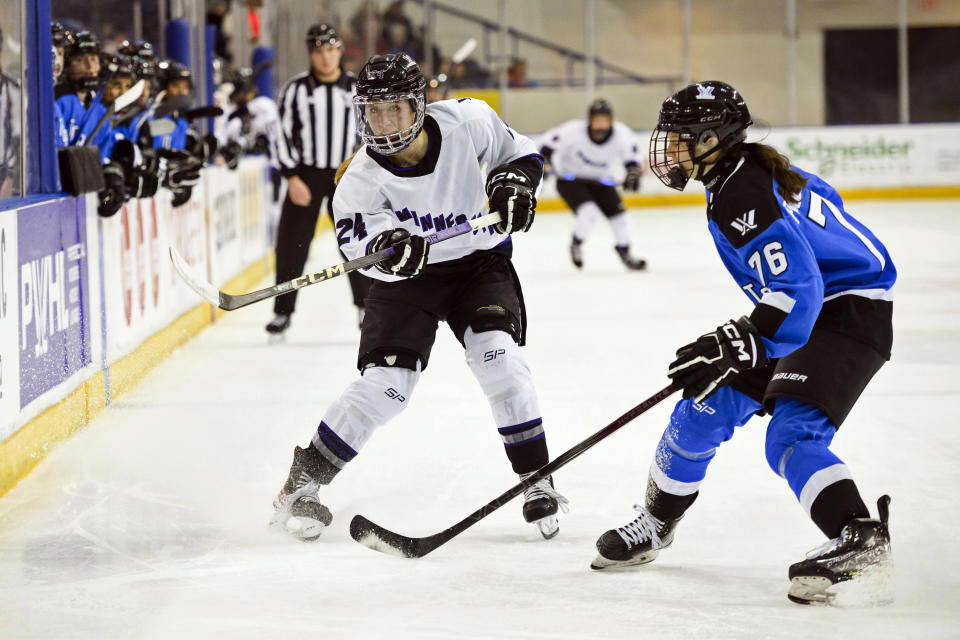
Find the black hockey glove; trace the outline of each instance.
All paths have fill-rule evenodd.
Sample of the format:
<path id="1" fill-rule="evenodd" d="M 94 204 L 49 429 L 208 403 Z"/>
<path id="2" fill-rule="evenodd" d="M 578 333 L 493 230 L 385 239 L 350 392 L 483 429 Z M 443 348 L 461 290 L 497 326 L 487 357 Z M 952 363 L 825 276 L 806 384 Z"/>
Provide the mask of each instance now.
<path id="1" fill-rule="evenodd" d="M 192 193 L 192 187 L 182 187 L 172 191 L 173 196 L 171 200 L 172 207 L 176 208 L 186 203 L 190 200 Z"/>
<path id="2" fill-rule="evenodd" d="M 713 332 L 704 335 L 676 351 L 677 359 L 669 365 L 668 375 L 683 391 L 683 399 L 694 398 L 697 403 L 702 402 L 716 391 L 728 376 L 762 365 L 766 362 L 765 348 L 757 329 L 748 318 L 742 317 L 738 320 L 731 320 Z"/>
<path id="3" fill-rule="evenodd" d="M 639 166 L 633 164 L 627 167 L 627 172 L 624 180 L 623 187 L 625 191 L 636 192 L 640 190 L 641 176 L 641 171 Z"/>
<path id="4" fill-rule="evenodd" d="M 115 163 L 111 163 L 103 166 L 103 175 L 105 188 L 98 193 L 99 199 L 98 214 L 103 217 L 111 217 L 120 209 L 126 199 L 125 178 L 124 172 L 121 166 Z"/>
<path id="5" fill-rule="evenodd" d="M 257 134 L 254 139 L 251 151 L 251 153 L 267 156 L 270 156 L 270 142 L 266 135 L 261 134 Z"/>
<path id="6" fill-rule="evenodd" d="M 237 142 L 232 140 L 222 147 L 221 154 L 227 166 L 231 170 L 235 170 L 239 163 L 240 158 L 243 152 L 243 147 Z"/>
<path id="7" fill-rule="evenodd" d="M 168 168 L 165 180 L 165 185 L 173 191 L 184 188 L 191 188 L 199 182 L 202 164 L 198 161 L 194 160 L 186 160 L 184 161 L 172 162 L 168 164 Z"/>
<path id="8" fill-rule="evenodd" d="M 392 229 L 381 233 L 374 237 L 367 246 L 367 254 L 372 254 L 390 247 L 394 248 L 395 252 L 393 256 L 375 264 L 376 268 L 383 273 L 405 277 L 414 277 L 420 274 L 427 263 L 430 246 L 422 236 L 412 235 L 404 229 Z"/>
<path id="9" fill-rule="evenodd" d="M 534 185 L 527 175 L 510 164 L 503 164 L 491 171 L 486 182 L 486 193 L 488 197 L 490 212 L 500 212 L 501 220 L 493 226 L 498 233 L 511 233 L 529 230 L 534 220 L 536 201 L 534 194 Z"/>
<path id="10" fill-rule="evenodd" d="M 152 149 L 141 152 L 131 141 L 125 139 L 116 141 L 111 156 L 114 162 L 122 167 L 125 174 L 125 185 L 127 196 L 131 198 L 143 198 L 152 196 L 156 193 L 159 183 Z"/>

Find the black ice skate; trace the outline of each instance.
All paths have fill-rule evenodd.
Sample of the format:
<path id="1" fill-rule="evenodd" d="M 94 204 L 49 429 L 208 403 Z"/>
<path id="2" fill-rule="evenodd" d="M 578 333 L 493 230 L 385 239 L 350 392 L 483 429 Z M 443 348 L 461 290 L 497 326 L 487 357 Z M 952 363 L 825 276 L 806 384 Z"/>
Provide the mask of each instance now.
<path id="1" fill-rule="evenodd" d="M 789 566 L 789 577 L 792 582 L 787 596 L 791 601 L 802 604 L 828 604 L 835 598 L 836 594 L 827 590 L 838 583 L 865 578 L 871 575 L 881 576 L 889 564 L 891 551 L 888 525 L 890 496 L 884 495 L 878 501 L 879 520 L 868 518 L 855 518 L 845 525 L 839 537 L 831 540 L 807 554 L 807 559 Z"/>
<path id="2" fill-rule="evenodd" d="M 284 341 L 284 334 L 291 324 L 291 316 L 288 314 L 278 314 L 264 327 L 269 335 L 269 341 L 272 343 Z"/>
<path id="3" fill-rule="evenodd" d="M 559 533 L 559 526 L 557 514 L 561 508 L 566 513 L 568 501 L 553 488 L 552 475 L 540 480 L 524 490 L 523 516 L 526 521 L 537 525 L 540 532 L 545 539 L 551 539 Z M 524 479 L 533 474 L 522 474 L 520 479 Z"/>
<path id="4" fill-rule="evenodd" d="M 595 570 L 619 567 L 625 567 L 649 563 L 657 557 L 661 549 L 668 547 L 672 544 L 677 523 L 682 519 L 683 515 L 665 521 L 654 517 L 643 505 L 633 505 L 640 515 L 630 523 L 616 529 L 610 530 L 601 535 L 596 544 L 599 553 L 590 566 Z"/>
<path id="5" fill-rule="evenodd" d="M 617 253 L 626 267 L 631 270 L 644 270 L 647 265 L 646 261 L 644 259 L 631 257 L 629 253 L 629 247 L 619 247 L 615 247 Z"/>
<path id="6" fill-rule="evenodd" d="M 324 528 L 332 523 L 332 513 L 318 500 L 318 488 L 320 484 L 327 484 L 336 472 L 336 468 L 330 463 L 313 447 L 308 445 L 306 449 L 295 447 L 294 459 L 288 477 L 282 489 L 273 502 L 275 512 L 270 524 L 279 526 L 298 539 L 305 541 L 314 541 L 320 536 Z"/>
<path id="7" fill-rule="evenodd" d="M 583 264 L 582 253 L 582 241 L 580 242 L 573 240 L 570 246 L 570 251 L 571 259 L 573 263 L 578 269 L 582 268 Z"/>

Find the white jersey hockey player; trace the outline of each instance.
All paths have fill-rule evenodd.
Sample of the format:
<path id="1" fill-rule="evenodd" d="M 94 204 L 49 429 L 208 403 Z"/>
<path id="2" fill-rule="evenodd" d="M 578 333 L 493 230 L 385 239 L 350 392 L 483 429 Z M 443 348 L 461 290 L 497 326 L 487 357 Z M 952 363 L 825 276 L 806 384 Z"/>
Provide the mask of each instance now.
<path id="1" fill-rule="evenodd" d="M 570 249 L 572 262 L 579 269 L 583 264 L 581 244 L 587 239 L 595 224 L 603 215 L 607 218 L 614 232 L 616 252 L 629 269 L 640 270 L 645 268 L 646 260 L 630 257 L 630 237 L 628 217 L 616 186 L 618 181 L 615 176 L 626 169 L 623 188 L 628 191 L 639 191 L 641 175 L 641 158 L 636 136 L 626 124 L 613 121 L 611 104 L 603 99 L 597 99 L 590 106 L 587 121 L 573 120 L 560 125 L 544 134 L 540 151 L 556 175 L 557 191 L 576 216 Z"/>
<path id="2" fill-rule="evenodd" d="M 359 74 L 355 99 L 357 126 L 364 144 L 340 179 L 334 198 L 335 232 L 343 254 L 352 259 L 390 247 L 397 249 L 395 256 L 367 270 L 374 281 L 367 296 L 358 359 L 359 376 L 327 410 L 307 447 L 296 447 L 289 476 L 274 504 L 276 511 L 273 521 L 300 539 L 315 540 L 333 518 L 317 493 L 354 457 L 376 429 L 400 413 L 409 402 L 422 371 L 426 369 L 440 319 L 445 321 L 463 346 L 467 362 L 488 399 L 497 429 L 512 467 L 522 477 L 549 462 L 541 415 L 529 368 L 519 348 L 524 342 L 526 317 L 519 281 L 511 262 L 511 233 L 528 230 L 533 221 L 536 191 L 542 177 L 542 159 L 531 140 L 509 129 L 486 103 L 471 99 L 449 100 L 425 106 L 425 79 L 416 63 L 404 53 L 371 57 Z M 522 515 L 536 524 L 546 539 L 558 533 L 557 512 L 565 503 L 547 477 L 526 490 Z M 422 236 L 485 214 L 488 199 L 490 210 L 502 214 L 496 225 L 431 245 Z"/>

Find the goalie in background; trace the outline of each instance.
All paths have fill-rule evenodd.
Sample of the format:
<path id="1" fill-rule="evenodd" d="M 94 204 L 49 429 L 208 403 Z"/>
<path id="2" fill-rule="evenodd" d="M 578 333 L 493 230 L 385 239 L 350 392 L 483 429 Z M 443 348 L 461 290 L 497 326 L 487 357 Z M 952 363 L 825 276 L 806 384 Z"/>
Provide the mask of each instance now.
<path id="1" fill-rule="evenodd" d="M 327 485 L 358 453 L 376 429 L 395 418 L 406 407 L 429 360 L 440 320 L 445 321 L 463 347 L 466 361 L 487 398 L 512 470 L 524 478 L 546 464 L 549 458 L 542 419 L 531 372 L 520 349 L 525 337 L 526 315 L 519 281 L 511 260 L 514 234 L 531 228 L 536 204 L 535 194 L 542 176 L 542 160 L 531 140 L 510 130 L 484 101 L 468 99 L 443 101 L 426 106 L 426 80 L 414 60 L 402 53 L 372 57 L 359 74 L 355 100 L 357 128 L 364 143 L 344 173 L 334 198 L 335 223 L 342 252 L 351 260 L 392 247 L 395 255 L 367 269 L 372 282 L 367 299 L 357 364 L 361 374 L 327 410 L 307 447 L 296 447 L 288 477 L 276 499 L 273 522 L 302 540 L 315 540 L 332 521 L 331 511 L 321 502 L 320 487 Z M 557 513 L 565 501 L 554 490 L 550 478 L 544 478 L 526 489 L 522 515 L 548 539 L 559 533 Z M 430 246 L 423 236 L 478 218 L 487 213 L 487 200 L 491 211 L 501 213 L 501 222 Z M 450 451 L 456 450 L 456 417 L 449 416 Z"/>
<path id="2" fill-rule="evenodd" d="M 601 535 L 594 569 L 647 563 L 673 542 L 676 526 L 695 499 L 717 449 L 756 413 L 770 413 L 765 445 L 766 462 L 787 484 L 804 510 L 829 541 L 789 568 L 789 599 L 801 603 L 827 603 L 834 594 L 829 587 L 874 573 L 880 587 L 889 555 L 888 495 L 878 501 L 879 519 L 872 519 L 848 468 L 830 449 L 832 439 L 872 377 L 890 357 L 892 342 L 892 288 L 898 274 L 886 249 L 868 228 L 845 212 L 840 195 L 821 178 L 798 168 L 771 146 L 744 141 L 752 120 L 743 97 L 724 82 L 708 81 L 687 86 L 664 101 L 650 144 L 650 168 L 666 186 L 682 191 L 691 178 L 706 187 L 708 227 L 725 267 L 755 307 L 749 316 L 728 322 L 679 349 L 667 373 L 683 391 L 655 453 L 649 472 L 645 504 L 635 506 L 640 515 L 628 524 Z"/>
<path id="3" fill-rule="evenodd" d="M 556 176 L 556 183 L 559 194 L 574 213 L 575 221 L 570 248 L 571 260 L 578 269 L 583 267 L 582 244 L 589 236 L 596 222 L 602 217 L 606 217 L 613 231 L 616 253 L 629 270 L 645 270 L 646 260 L 630 256 L 629 218 L 617 188 L 614 174 L 625 168 L 624 191 L 639 191 L 641 176 L 641 162 L 637 140 L 632 130 L 625 124 L 613 121 L 613 108 L 607 100 L 597 99 L 589 107 L 587 121 L 573 120 L 562 124 L 545 133 L 540 151 Z"/>

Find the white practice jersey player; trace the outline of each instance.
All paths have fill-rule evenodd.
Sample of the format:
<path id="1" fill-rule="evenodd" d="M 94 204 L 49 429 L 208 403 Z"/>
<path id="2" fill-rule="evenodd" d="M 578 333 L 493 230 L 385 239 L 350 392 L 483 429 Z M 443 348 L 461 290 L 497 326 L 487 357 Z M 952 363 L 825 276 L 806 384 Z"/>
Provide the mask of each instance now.
<path id="1" fill-rule="evenodd" d="M 414 235 L 425 235 L 487 214 L 484 186 L 488 171 L 502 164 L 524 157 L 540 156 L 533 141 L 509 128 L 485 102 L 468 98 L 435 101 L 427 106 L 424 127 L 430 134 L 430 147 L 425 158 L 415 167 L 395 168 L 381 157 L 362 147 L 342 177 L 333 200 L 335 230 L 340 248 L 350 260 L 363 256 L 371 239 L 389 229 L 402 228 Z M 430 248 L 429 263 L 434 264 L 458 259 L 477 251 L 490 249 L 509 241 L 509 234 L 495 232 L 492 226 L 438 243 Z M 370 267 L 364 273 L 370 277 L 386 281 L 403 279 Z"/>
<path id="2" fill-rule="evenodd" d="M 623 166 L 632 163 L 642 166 L 637 138 L 633 131 L 624 123 L 614 122 L 609 136 L 601 142 L 594 141 L 589 134 L 587 122 L 583 120 L 571 120 L 548 131 L 542 137 L 542 146 L 553 150 L 551 161 L 554 172 L 557 176 L 567 180 L 580 179 L 591 180 L 612 186 L 617 183 L 616 174 L 622 172 Z"/>

